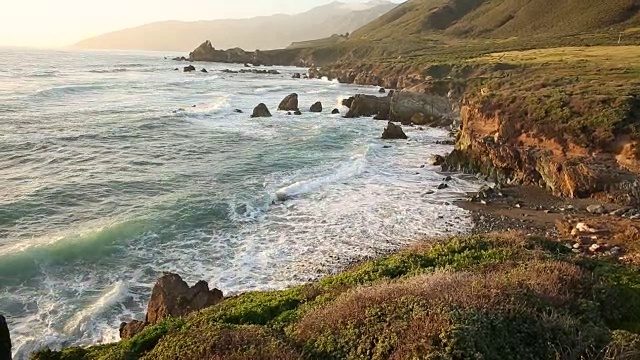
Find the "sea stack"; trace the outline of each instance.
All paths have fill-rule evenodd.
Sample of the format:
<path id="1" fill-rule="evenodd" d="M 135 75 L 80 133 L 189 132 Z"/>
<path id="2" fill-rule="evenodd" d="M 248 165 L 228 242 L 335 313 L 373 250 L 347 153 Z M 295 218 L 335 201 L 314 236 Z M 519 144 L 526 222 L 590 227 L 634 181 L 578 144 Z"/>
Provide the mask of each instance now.
<path id="1" fill-rule="evenodd" d="M 7 322 L 4 316 L 0 314 L 0 360 L 11 360 L 11 343 L 10 334 Z"/>

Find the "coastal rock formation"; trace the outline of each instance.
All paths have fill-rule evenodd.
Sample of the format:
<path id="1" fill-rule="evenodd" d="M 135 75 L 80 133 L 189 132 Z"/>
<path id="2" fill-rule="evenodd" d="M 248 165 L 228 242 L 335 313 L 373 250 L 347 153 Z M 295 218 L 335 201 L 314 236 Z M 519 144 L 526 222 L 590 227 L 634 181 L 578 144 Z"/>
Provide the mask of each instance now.
<path id="1" fill-rule="evenodd" d="M 277 50 L 248 52 L 240 48 L 233 48 L 225 50 L 216 50 L 208 39 L 189 54 L 188 61 L 201 61 L 227 63 L 250 64 L 256 66 L 262 65 L 269 66 L 273 65 L 294 66 L 311 66 L 311 61 L 302 58 L 299 50 L 288 50 L 290 49 Z"/>
<path id="2" fill-rule="evenodd" d="M 183 56 L 179 56 L 181 57 L 176 57 L 171 60 L 175 61 L 187 61 L 188 59 Z"/>
<path id="3" fill-rule="evenodd" d="M 342 100 L 341 103 L 344 106 L 348 108 L 350 108 L 353 103 L 355 96 L 353 96 Z"/>
<path id="4" fill-rule="evenodd" d="M 123 339 L 129 338 L 134 336 L 144 329 L 148 324 L 155 324 L 169 317 L 182 317 L 187 315 L 192 312 L 201 310 L 214 305 L 220 302 L 224 299 L 223 293 L 217 289 L 210 289 L 206 281 L 200 281 L 191 287 L 177 274 L 168 273 L 158 279 L 152 291 L 151 297 L 148 304 L 146 316 L 144 322 L 134 320 L 129 323 L 123 323 L 120 328 L 120 334 Z"/>
<path id="5" fill-rule="evenodd" d="M 417 93 L 406 91 L 395 91 L 391 98 L 390 111 L 390 120 L 404 124 L 408 124 L 413 123 L 417 125 L 423 125 L 444 126 L 452 124 L 451 107 L 446 98 L 430 94 Z M 417 124 L 414 120 L 418 120 Z"/>
<path id="6" fill-rule="evenodd" d="M 332 114 L 340 114 L 340 110 L 336 108 L 334 108 L 331 113 Z"/>
<path id="7" fill-rule="evenodd" d="M 387 97 L 379 97 L 370 95 L 358 94 L 354 98 L 349 107 L 349 110 L 345 117 L 350 118 L 365 116 L 374 116 L 378 115 L 383 118 L 385 114 L 389 114 L 390 99 Z"/>
<path id="8" fill-rule="evenodd" d="M 208 73 L 208 71 L 204 68 L 200 70 L 202 71 L 200 72 L 204 73 Z"/>
<path id="9" fill-rule="evenodd" d="M 261 103 L 255 107 L 251 116 L 251 118 L 264 117 L 271 117 L 272 115 L 267 107 L 264 103 Z"/>
<path id="10" fill-rule="evenodd" d="M 11 342 L 9 329 L 6 320 L 4 316 L 0 315 L 0 359 L 5 360 L 5 359 L 10 360 L 12 355 L 11 354 L 11 349 L 12 345 Z"/>
<path id="11" fill-rule="evenodd" d="M 402 127 L 393 123 L 389 120 L 387 127 L 385 128 L 381 138 L 384 139 L 405 139 L 409 138 L 407 136 L 402 129 Z"/>
<path id="12" fill-rule="evenodd" d="M 302 115 L 301 111 L 298 109 L 294 111 L 294 115 Z"/>
<path id="13" fill-rule="evenodd" d="M 196 69 L 193 65 L 189 65 L 185 67 L 184 67 L 183 71 L 186 72 L 191 72 L 196 71 Z"/>
<path id="14" fill-rule="evenodd" d="M 294 73 L 292 77 L 294 79 L 299 79 L 301 78 L 301 74 L 299 73 Z"/>
<path id="15" fill-rule="evenodd" d="M 323 111 L 322 103 L 318 101 L 319 102 L 314 103 L 310 108 L 310 112 L 314 112 L 319 113 Z"/>
<path id="16" fill-rule="evenodd" d="M 291 94 L 286 96 L 280 103 L 278 107 L 278 110 L 289 111 L 293 111 L 298 110 L 298 96 L 295 92 Z"/>
<path id="17" fill-rule="evenodd" d="M 386 89 L 385 88 L 381 88 L 377 91 L 381 94 L 382 94 L 386 93 Z"/>

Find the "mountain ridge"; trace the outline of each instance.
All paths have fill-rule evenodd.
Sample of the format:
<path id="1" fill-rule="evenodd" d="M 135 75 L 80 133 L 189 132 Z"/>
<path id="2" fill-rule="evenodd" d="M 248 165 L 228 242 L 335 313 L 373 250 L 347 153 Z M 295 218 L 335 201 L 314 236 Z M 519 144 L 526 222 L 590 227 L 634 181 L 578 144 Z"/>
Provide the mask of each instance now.
<path id="1" fill-rule="evenodd" d="M 99 49 L 177 51 L 190 51 L 206 40 L 210 40 L 215 48 L 234 48 L 238 47 L 248 50 L 260 49 L 265 50 L 283 48 L 294 42 L 305 41 L 353 31 L 395 7 L 397 4 L 382 0 L 376 0 L 363 4 L 362 8 L 354 8 L 351 4 L 335 1 L 296 15 L 279 14 L 242 19 L 229 19 L 190 21 L 166 20 L 111 32 L 80 41 L 72 46 L 76 48 Z"/>

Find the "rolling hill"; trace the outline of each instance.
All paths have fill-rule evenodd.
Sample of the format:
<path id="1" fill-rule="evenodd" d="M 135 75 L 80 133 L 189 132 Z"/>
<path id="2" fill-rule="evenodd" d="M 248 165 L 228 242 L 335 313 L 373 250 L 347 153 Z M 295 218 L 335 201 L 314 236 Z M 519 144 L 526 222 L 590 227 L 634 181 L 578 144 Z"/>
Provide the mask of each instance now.
<path id="1" fill-rule="evenodd" d="M 215 48 L 228 48 L 239 47 L 247 50 L 284 48 L 292 43 L 297 42 L 329 37 L 334 34 L 343 34 L 354 30 L 366 24 L 395 7 L 397 4 L 382 0 L 376 0 L 361 4 L 349 4 L 336 1 L 300 14 L 292 15 L 281 14 L 245 19 L 235 19 L 189 22 L 173 21 L 156 22 L 133 28 L 112 32 L 84 40 L 73 46 L 78 48 L 97 49 L 179 51 L 190 51 L 206 40 L 210 40 Z"/>
<path id="2" fill-rule="evenodd" d="M 402 37 L 439 34 L 454 37 L 479 37 L 504 38 L 537 35 L 566 35 L 624 29 L 640 25 L 640 1 L 636 0 L 497 0 L 410 0 L 354 32 L 352 37 L 363 39 L 384 39 L 390 37 Z"/>

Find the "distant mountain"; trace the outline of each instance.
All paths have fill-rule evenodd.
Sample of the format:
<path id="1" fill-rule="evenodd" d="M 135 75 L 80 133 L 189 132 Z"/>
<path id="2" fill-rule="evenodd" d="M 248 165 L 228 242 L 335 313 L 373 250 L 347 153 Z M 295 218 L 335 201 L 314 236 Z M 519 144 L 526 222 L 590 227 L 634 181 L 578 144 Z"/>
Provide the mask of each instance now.
<path id="1" fill-rule="evenodd" d="M 294 42 L 298 42 L 329 37 L 334 34 L 342 34 L 356 30 L 394 8 L 397 4 L 382 0 L 375 0 L 365 3 L 349 4 L 336 1 L 297 15 L 285 15 L 281 14 L 244 19 L 234 19 L 188 22 L 176 21 L 155 22 L 137 27 L 108 33 L 81 41 L 73 46 L 78 48 L 97 49 L 178 51 L 190 51 L 206 40 L 210 40 L 214 47 L 224 49 L 238 47 L 248 50 L 259 49 L 263 50 L 283 48 Z"/>

